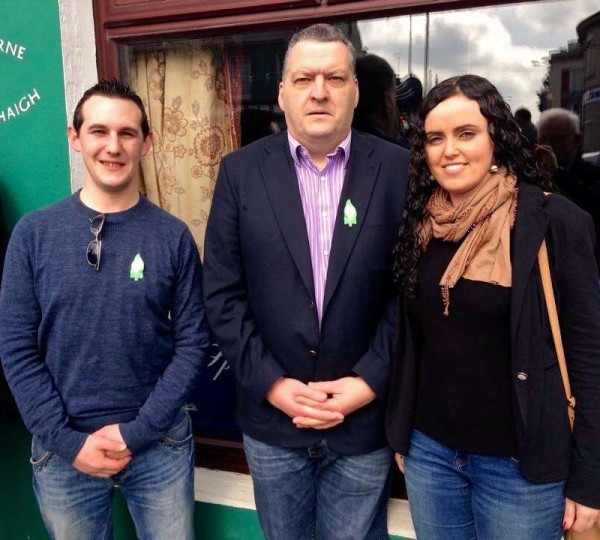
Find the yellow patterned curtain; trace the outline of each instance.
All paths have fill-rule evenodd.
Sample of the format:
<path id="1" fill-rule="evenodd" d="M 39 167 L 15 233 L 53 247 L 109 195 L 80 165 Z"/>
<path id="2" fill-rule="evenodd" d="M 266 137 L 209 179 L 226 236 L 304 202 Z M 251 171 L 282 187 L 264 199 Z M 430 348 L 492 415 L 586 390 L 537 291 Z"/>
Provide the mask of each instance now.
<path id="1" fill-rule="evenodd" d="M 237 55 L 229 54 L 221 47 L 180 46 L 173 48 L 150 51 L 138 51 L 135 55 L 131 73 L 131 85 L 144 101 L 154 139 L 152 150 L 142 161 L 141 189 L 152 202 L 187 222 L 202 255 L 207 220 L 220 161 L 222 157 L 240 146 L 239 111 L 241 88 Z"/>

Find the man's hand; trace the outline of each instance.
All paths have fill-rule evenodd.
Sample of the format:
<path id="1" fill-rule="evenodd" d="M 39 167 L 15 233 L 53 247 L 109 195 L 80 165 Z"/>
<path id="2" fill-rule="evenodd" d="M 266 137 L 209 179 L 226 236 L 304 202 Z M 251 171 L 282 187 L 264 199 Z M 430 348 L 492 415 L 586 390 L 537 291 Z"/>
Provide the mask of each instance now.
<path id="1" fill-rule="evenodd" d="M 109 451 L 106 452 L 106 457 L 113 459 L 122 459 L 127 457 L 131 457 L 131 453 L 122 437 L 119 426 L 118 424 L 113 424 L 102 427 L 93 434 L 124 444 L 125 445 L 125 449 L 119 452 Z"/>
<path id="2" fill-rule="evenodd" d="M 331 396 L 325 401 L 319 402 L 311 406 L 324 411 L 335 412 L 340 413 L 344 417 L 374 400 L 376 396 L 372 389 L 368 385 L 361 377 L 345 377 L 337 380 L 331 381 L 312 382 L 308 383 L 308 387 L 313 390 L 317 390 L 325 393 Z M 316 429 L 327 429 L 338 423 L 332 425 L 328 424 L 316 424 L 311 416 L 299 415 L 294 417 L 294 423 L 299 427 L 312 427 Z M 305 403 L 303 396 L 298 396 L 297 401 L 303 404 Z"/>
<path id="3" fill-rule="evenodd" d="M 77 470 L 89 475 L 102 478 L 108 478 L 125 468 L 130 461 L 132 457 L 126 457 L 119 459 L 114 459 L 107 457 L 106 452 L 121 453 L 127 448 L 124 443 L 116 441 L 94 434 L 89 434 L 82 448 L 74 460 L 73 465 Z"/>
<path id="4" fill-rule="evenodd" d="M 311 387 L 295 379 L 287 378 L 281 378 L 274 383 L 267 394 L 266 399 L 274 406 L 292 418 L 297 427 L 316 427 L 322 429 L 333 426 L 343 421 L 344 415 L 337 411 L 331 410 L 321 406 L 327 399 L 327 393 Z M 296 422 L 297 417 L 306 420 L 300 424 Z"/>
<path id="5" fill-rule="evenodd" d="M 567 530 L 571 529 L 577 532 L 584 532 L 592 527 L 599 515 L 600 510 L 591 508 L 566 498 L 564 517 L 563 524 L 563 529 Z"/>

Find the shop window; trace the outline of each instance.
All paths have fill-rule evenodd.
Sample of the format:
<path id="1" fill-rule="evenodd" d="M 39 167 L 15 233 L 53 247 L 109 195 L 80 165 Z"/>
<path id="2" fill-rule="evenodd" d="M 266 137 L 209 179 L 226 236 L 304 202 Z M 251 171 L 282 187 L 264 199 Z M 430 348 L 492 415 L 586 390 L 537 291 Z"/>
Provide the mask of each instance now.
<path id="1" fill-rule="evenodd" d="M 588 48 L 585 64 L 583 52 L 569 49 L 568 43 L 578 40 L 578 24 L 588 18 L 589 32 L 600 32 L 600 14 L 596 0 L 565 0 L 509 4 L 489 0 L 495 6 L 465 9 L 467 2 L 455 1 L 420 3 L 405 0 L 391 1 L 300 2 L 296 11 L 272 6 L 263 14 L 245 9 L 236 17 L 214 19 L 198 10 L 194 15 L 185 1 L 186 13 L 168 24 L 136 10 L 135 18 L 118 20 L 113 2 L 98 0 L 97 5 L 101 76 L 115 75 L 113 65 L 138 90 L 147 105 L 155 139 L 154 149 L 143 162 L 143 188 L 153 201 L 187 221 L 202 252 L 205 227 L 220 160 L 224 155 L 259 138 L 285 128 L 283 117 L 276 100 L 287 41 L 296 29 L 321 20 L 340 24 L 359 52 L 375 53 L 386 59 L 396 72 L 399 86 L 408 80 L 418 81 L 424 93 L 440 80 L 463 73 L 476 73 L 493 81 L 513 109 L 527 106 L 536 122 L 541 108 L 561 105 L 560 74 L 566 72 L 568 107 L 582 112 L 586 121 L 585 137 L 599 141 L 600 110 L 581 102 L 589 79 L 581 75 L 599 72 L 600 55 Z M 234 383 L 228 364 L 215 347 L 210 366 L 196 396 L 196 433 L 214 449 L 217 464 L 230 448 L 238 448 L 239 435 L 233 419 Z M 399 102 L 403 122 L 410 123 L 415 103 Z"/>

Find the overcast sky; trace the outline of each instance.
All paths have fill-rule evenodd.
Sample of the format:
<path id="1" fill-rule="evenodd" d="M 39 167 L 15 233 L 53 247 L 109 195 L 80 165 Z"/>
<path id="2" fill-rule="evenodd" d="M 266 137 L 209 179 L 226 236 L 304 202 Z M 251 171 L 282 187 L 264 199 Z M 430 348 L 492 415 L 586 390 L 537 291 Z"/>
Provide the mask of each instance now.
<path id="1" fill-rule="evenodd" d="M 536 91 L 540 89 L 545 72 L 545 66 L 535 67 L 531 63 L 549 56 L 549 52 L 566 46 L 568 41 L 577 40 L 576 24 L 600 10 L 599 0 L 559 0 L 507 5 L 495 7 L 430 13 L 429 69 L 432 82 L 465 73 L 474 73 L 485 77 L 495 84 L 514 110 L 521 106 L 529 107 L 535 122 L 538 116 Z M 358 22 L 364 47 L 370 52 L 383 56 L 401 77 L 408 75 L 409 49 L 409 16 Z M 425 15 L 412 15 L 412 72 L 424 82 Z"/>

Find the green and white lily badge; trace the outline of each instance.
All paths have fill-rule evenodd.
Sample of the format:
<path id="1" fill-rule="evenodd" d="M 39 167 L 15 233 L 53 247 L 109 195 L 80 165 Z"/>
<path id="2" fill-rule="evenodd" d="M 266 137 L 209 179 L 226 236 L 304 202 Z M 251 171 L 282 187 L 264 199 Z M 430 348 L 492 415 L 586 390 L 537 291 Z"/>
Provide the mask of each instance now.
<path id="1" fill-rule="evenodd" d="M 144 268 L 144 262 L 140 254 L 138 252 L 134 258 L 131 264 L 130 271 L 130 278 L 136 281 L 143 279 L 144 275 L 143 276 Z"/>
<path id="2" fill-rule="evenodd" d="M 357 211 L 350 199 L 347 199 L 344 209 L 344 225 L 351 227 L 357 224 Z"/>

